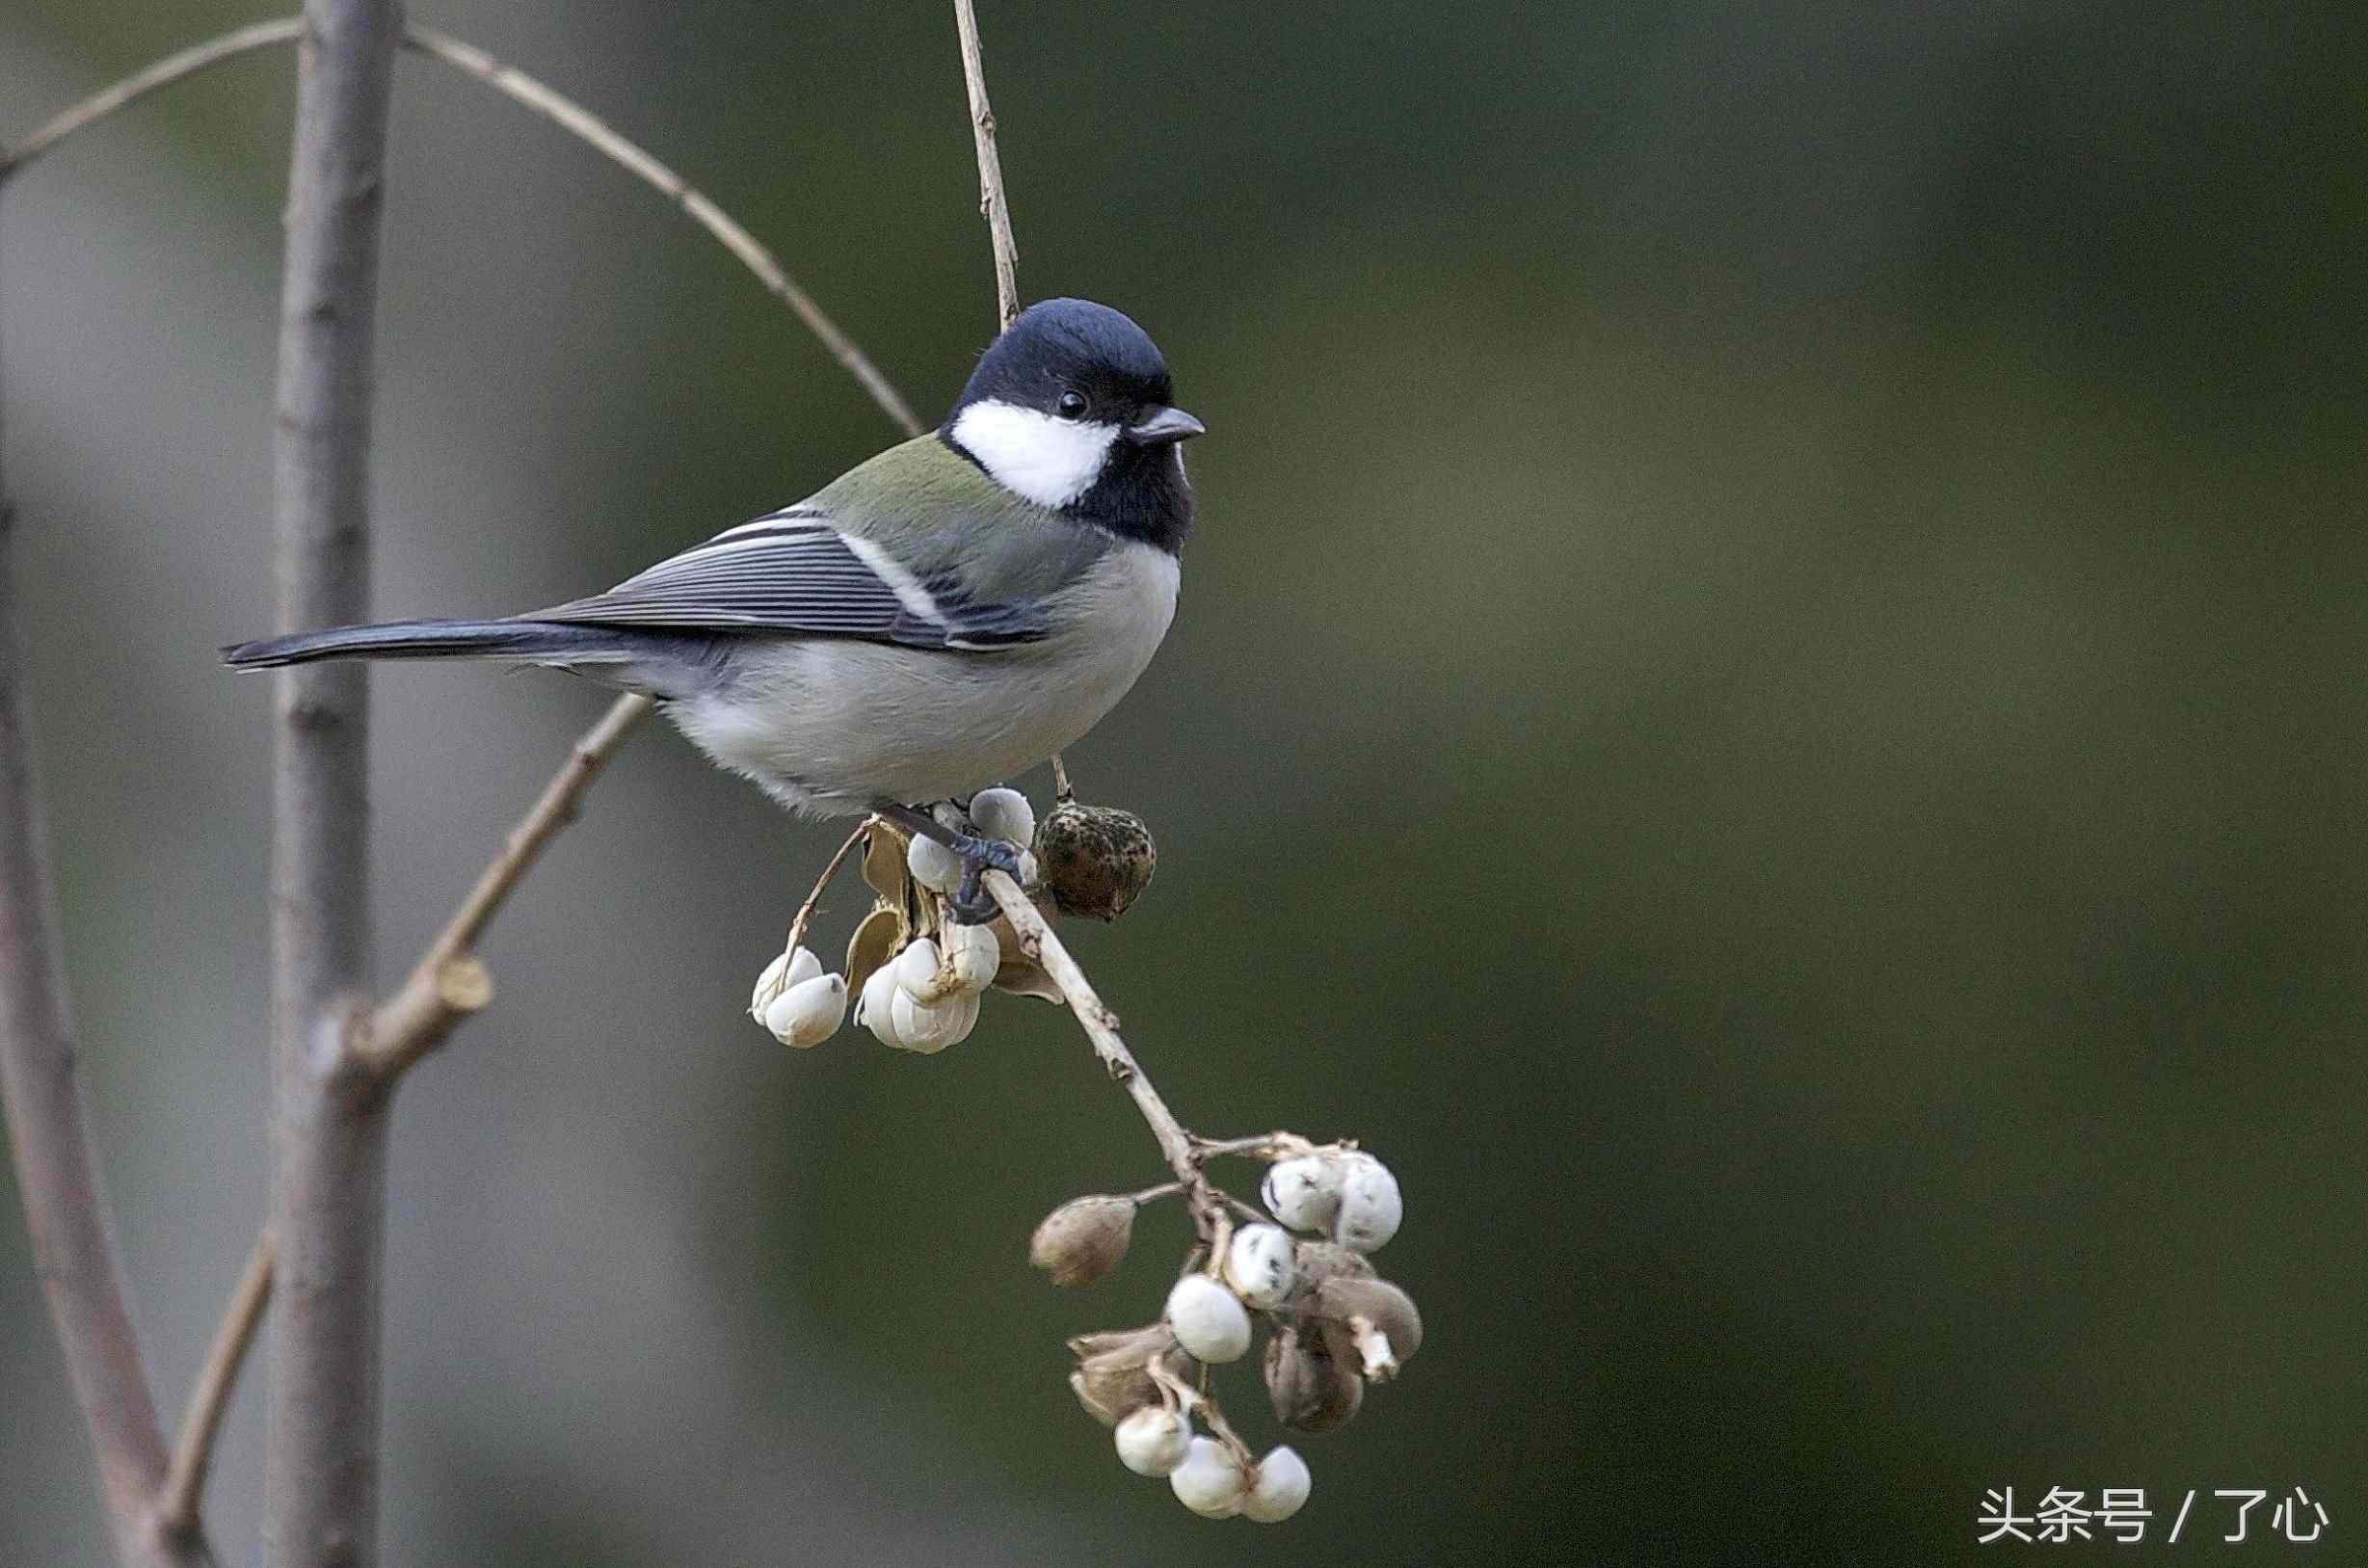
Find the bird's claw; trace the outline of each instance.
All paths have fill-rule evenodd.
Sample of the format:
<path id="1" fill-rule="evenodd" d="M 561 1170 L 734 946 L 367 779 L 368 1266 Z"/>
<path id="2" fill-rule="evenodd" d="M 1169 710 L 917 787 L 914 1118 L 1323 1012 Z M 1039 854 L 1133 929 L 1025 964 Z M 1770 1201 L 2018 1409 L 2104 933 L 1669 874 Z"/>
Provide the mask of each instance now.
<path id="1" fill-rule="evenodd" d="M 987 870 L 998 870 L 1017 878 L 1021 870 L 1020 851 L 1014 846 L 999 839 L 984 838 L 966 834 L 957 836 L 950 847 L 965 864 L 958 890 L 948 901 L 956 924 L 976 925 L 990 923 L 999 913 L 999 906 L 982 882 Z"/>

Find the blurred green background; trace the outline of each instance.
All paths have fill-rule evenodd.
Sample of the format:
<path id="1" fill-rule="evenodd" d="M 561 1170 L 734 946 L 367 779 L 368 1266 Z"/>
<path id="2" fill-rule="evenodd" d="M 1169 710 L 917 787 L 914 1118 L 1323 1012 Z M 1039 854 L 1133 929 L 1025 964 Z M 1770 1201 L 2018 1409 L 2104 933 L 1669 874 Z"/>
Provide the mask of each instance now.
<path id="1" fill-rule="evenodd" d="M 1974 1544 L 1984 1489 L 2146 1487 L 2149 1544 L 2062 1552 L 2216 1561 L 2213 1488 L 2305 1489 L 2331 1516 L 2327 1561 L 2362 1536 L 2368 980 L 2368 536 L 2362 535 L 2368 27 L 2355 5 L 1084 6 L 982 8 L 1025 292 L 1107 299 L 1154 332 L 1211 435 L 1190 452 L 1202 512 L 1177 630 L 1132 698 L 1070 757 L 1087 795 L 1142 811 L 1163 851 L 1148 900 L 1075 944 L 1173 1104 L 1203 1130 L 1359 1135 L 1400 1173 L 1410 1217 L 1380 1261 L 1424 1306 L 1425 1352 L 1344 1435 L 1304 1441 L 1316 1496 L 1289 1527 L 1203 1523 L 1122 1470 L 1064 1387 L 1066 1334 L 1150 1317 L 1184 1228 L 1159 1214 L 1118 1279 L 1072 1297 L 1024 1267 L 1033 1220 L 1066 1196 L 1156 1180 L 1153 1145 L 1059 1012 L 1010 999 L 942 1058 L 895 1058 L 859 1033 L 791 1055 L 740 1015 L 750 981 L 830 843 L 655 731 L 631 746 L 490 944 L 500 1000 L 404 1092 L 389 1234 L 386 1555 L 391 1562 L 1956 1562 L 2060 1550 Z M 79 141 L 11 187 L 0 219 L 0 366 L 44 769 L 92 1090 L 152 1369 L 175 1409 L 263 1205 L 266 694 L 216 672 L 212 647 L 267 626 L 271 337 L 290 73 L 285 56 L 236 63 Z M 892 435 L 841 373 L 732 262 L 647 191 L 476 87 L 413 59 L 400 68 L 382 322 L 379 602 L 387 614 L 498 612 L 572 596 L 821 483 Z M 584 99 L 741 216 L 925 411 L 942 408 L 991 333 L 993 300 L 947 7 L 564 7 L 465 2 L 415 11 Z M 382 967 L 395 975 L 602 698 L 554 676 L 401 668 L 377 678 Z M 105 1533 L 10 1186 L 0 1209 L 0 1557 L 98 1561 Z M 19 0 L 0 25 L 8 134 L 248 8 Z M 251 1385 L 228 1436 L 212 1511 L 226 1561 L 253 1560 L 261 1422 Z M 1274 1430 L 1241 1370 L 1222 1384 L 1260 1442 Z M 2205 1494 L 2178 1548 L 2159 1544 L 2186 1489 Z"/>

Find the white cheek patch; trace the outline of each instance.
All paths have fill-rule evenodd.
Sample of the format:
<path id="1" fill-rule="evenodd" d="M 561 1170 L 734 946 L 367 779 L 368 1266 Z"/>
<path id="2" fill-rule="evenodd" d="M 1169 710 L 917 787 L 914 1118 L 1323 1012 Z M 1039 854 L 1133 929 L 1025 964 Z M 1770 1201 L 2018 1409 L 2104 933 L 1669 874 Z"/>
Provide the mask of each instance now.
<path id="1" fill-rule="evenodd" d="M 1120 433 L 1118 425 L 1073 421 L 996 400 L 983 400 L 964 410 L 953 424 L 951 438 L 1006 489 L 1039 505 L 1058 509 L 1077 501 L 1096 482 Z"/>

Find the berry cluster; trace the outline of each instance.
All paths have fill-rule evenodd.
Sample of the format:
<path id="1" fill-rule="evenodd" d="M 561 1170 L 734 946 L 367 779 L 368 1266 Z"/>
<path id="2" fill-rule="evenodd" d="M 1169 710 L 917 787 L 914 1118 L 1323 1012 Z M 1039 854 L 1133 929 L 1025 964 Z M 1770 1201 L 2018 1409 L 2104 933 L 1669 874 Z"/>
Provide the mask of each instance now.
<path id="1" fill-rule="evenodd" d="M 1307 1501 L 1313 1478 L 1303 1458 L 1287 1445 L 1254 1457 L 1208 1391 L 1210 1369 L 1245 1357 L 1254 1339 L 1253 1312 L 1269 1319 L 1264 1377 L 1276 1419 L 1292 1430 L 1313 1434 L 1338 1430 L 1358 1413 L 1368 1382 L 1387 1381 L 1421 1347 L 1421 1317 L 1407 1293 L 1377 1276 L 1367 1257 L 1395 1236 L 1403 1212 L 1398 1183 L 1383 1162 L 1348 1144 L 1317 1147 L 1290 1133 L 1232 1145 L 1202 1144 L 1202 1152 L 1257 1155 L 1272 1161 L 1262 1190 L 1264 1212 L 1205 1185 L 1189 1195 L 1216 1220 L 1207 1247 L 1197 1248 L 1170 1291 L 1160 1320 L 1142 1328 L 1083 1335 L 1069 1342 L 1078 1361 L 1070 1382 L 1085 1410 L 1113 1427 L 1120 1460 L 1138 1475 L 1166 1476 L 1179 1500 L 1198 1514 L 1272 1523 L 1290 1517 Z M 1133 1196 L 1093 1195 L 1070 1201 L 1045 1218 L 1030 1240 L 1030 1260 L 1060 1285 L 1088 1285 L 1113 1271 L 1128 1250 L 1137 1203 L 1184 1189 L 1176 1183 Z M 1210 1431 L 1194 1432 L 1195 1415 Z"/>
<path id="2" fill-rule="evenodd" d="M 1198 1514 L 1274 1523 L 1294 1515 L 1309 1498 L 1313 1478 L 1305 1460 L 1289 1445 L 1254 1454 L 1209 1391 L 1212 1369 L 1247 1356 L 1261 1316 L 1270 1325 L 1262 1362 L 1274 1417 L 1290 1431 L 1317 1435 L 1344 1426 L 1361 1409 L 1368 1384 L 1387 1381 L 1421 1347 L 1422 1319 L 1406 1292 L 1377 1276 L 1368 1257 L 1395 1236 L 1403 1215 L 1399 1184 L 1387 1166 L 1350 1142 L 1317 1145 L 1289 1131 L 1223 1142 L 1195 1137 L 1171 1115 L 1116 1036 L 1115 1023 L 1070 962 L 1066 992 L 1035 959 L 1059 945 L 1040 919 L 1024 948 L 1007 912 L 986 924 L 962 924 L 952 917 L 965 867 L 951 850 L 875 816 L 844 844 L 793 919 L 785 951 L 758 977 L 750 1013 L 785 1045 L 811 1048 L 838 1031 L 854 997 L 856 1021 L 891 1048 L 931 1055 L 970 1036 L 989 988 L 1073 1005 L 1113 1076 L 1131 1087 L 1178 1180 L 1132 1195 L 1088 1195 L 1060 1206 L 1035 1229 L 1029 1258 L 1060 1286 L 1088 1286 L 1114 1271 L 1128 1251 L 1139 1204 L 1181 1194 L 1191 1208 L 1198 1238 L 1154 1324 L 1071 1339 L 1078 1364 L 1069 1380 L 1084 1409 L 1112 1428 L 1120 1461 L 1136 1474 L 1166 1477 L 1178 1499 Z M 1131 812 L 1061 799 L 1041 823 L 1019 791 L 997 787 L 934 809 L 940 826 L 1021 847 L 1019 881 L 1036 914 L 1114 919 L 1141 894 L 1157 864 L 1150 834 Z M 824 888 L 856 847 L 875 901 L 849 942 L 844 973 L 829 973 L 802 941 Z M 1227 1155 L 1267 1161 L 1258 1208 L 1210 1183 L 1206 1162 Z"/>
<path id="3" fill-rule="evenodd" d="M 1007 917 L 969 926 L 952 919 L 949 901 L 962 884 L 963 864 L 950 849 L 875 817 L 861 830 L 864 874 L 877 900 L 850 942 L 844 973 L 828 973 L 802 942 L 815 900 L 801 908 L 786 948 L 758 976 L 750 1015 L 784 1044 L 804 1050 L 831 1038 L 846 1020 L 848 997 L 855 997 L 855 1021 L 891 1048 L 930 1054 L 966 1040 L 977 1023 L 982 994 L 991 988 L 1060 1001 L 1061 995 L 1038 967 L 1023 955 Z M 1061 801 L 1040 824 L 1024 794 L 998 786 L 935 809 L 935 817 L 947 830 L 1003 841 L 1022 849 L 1020 880 L 1046 913 L 1113 919 L 1140 894 L 1156 867 L 1156 850 L 1139 818 L 1120 810 Z"/>

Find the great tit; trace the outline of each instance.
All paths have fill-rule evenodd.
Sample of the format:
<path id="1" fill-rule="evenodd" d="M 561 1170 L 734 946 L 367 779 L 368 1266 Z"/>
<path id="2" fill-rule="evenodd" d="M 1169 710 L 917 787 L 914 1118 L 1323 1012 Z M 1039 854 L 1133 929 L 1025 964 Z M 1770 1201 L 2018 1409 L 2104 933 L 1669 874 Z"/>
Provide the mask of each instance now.
<path id="1" fill-rule="evenodd" d="M 341 627 L 247 642 L 223 650 L 229 666 L 256 670 L 333 658 L 481 657 L 550 666 L 652 698 L 699 749 L 801 813 L 842 816 L 878 811 L 948 842 L 973 864 L 966 899 L 975 910 L 977 867 L 1017 864 L 999 844 L 947 833 L 917 806 L 952 798 L 1032 766 L 1084 735 L 1136 681 L 1170 626 L 1193 506 L 1178 445 L 1205 427 L 1173 404 L 1169 369 L 1151 338 L 1125 313 L 1085 300 L 1054 299 L 1030 306 L 991 345 L 939 429 L 878 454 L 803 501 L 729 529 L 599 595 L 500 620 L 424 620 Z"/>

